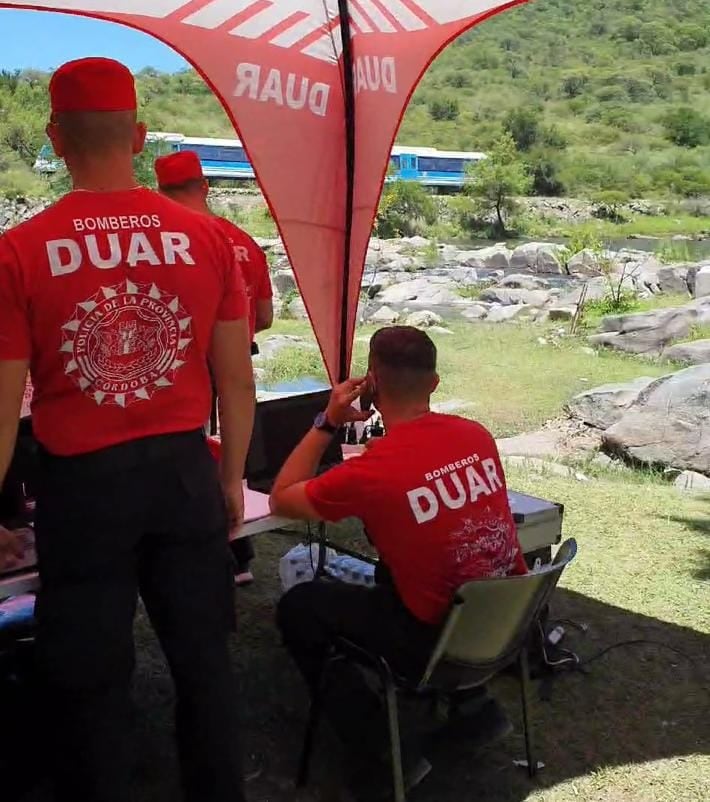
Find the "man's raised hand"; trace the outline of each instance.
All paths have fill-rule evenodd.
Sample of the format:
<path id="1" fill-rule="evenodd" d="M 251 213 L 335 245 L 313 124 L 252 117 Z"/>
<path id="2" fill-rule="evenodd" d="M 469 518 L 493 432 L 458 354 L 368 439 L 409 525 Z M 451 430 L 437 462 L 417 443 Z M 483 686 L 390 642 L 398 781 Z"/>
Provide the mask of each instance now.
<path id="1" fill-rule="evenodd" d="M 372 411 L 361 411 L 352 406 L 367 388 L 367 381 L 366 377 L 348 379 L 333 388 L 326 412 L 328 422 L 335 427 L 354 422 L 364 422 L 372 416 Z"/>

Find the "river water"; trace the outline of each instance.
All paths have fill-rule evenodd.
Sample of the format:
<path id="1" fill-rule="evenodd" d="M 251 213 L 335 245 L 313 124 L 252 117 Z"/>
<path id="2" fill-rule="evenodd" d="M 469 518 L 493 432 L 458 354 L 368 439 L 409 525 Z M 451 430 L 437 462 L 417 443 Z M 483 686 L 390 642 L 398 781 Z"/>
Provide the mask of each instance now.
<path id="1" fill-rule="evenodd" d="M 640 237 L 636 238 L 621 238 L 602 241 L 605 248 L 614 251 L 626 249 L 655 253 L 670 242 L 681 252 L 686 251 L 691 262 L 698 262 L 710 258 L 710 238 L 699 240 L 673 240 L 669 238 Z M 472 239 L 465 241 L 460 240 L 450 243 L 460 248 L 469 248 L 473 249 L 487 247 L 504 241 L 510 249 L 529 242 L 538 241 L 553 242 L 565 245 L 567 241 L 563 238 L 547 237 L 534 238 L 523 238 L 504 240 Z"/>

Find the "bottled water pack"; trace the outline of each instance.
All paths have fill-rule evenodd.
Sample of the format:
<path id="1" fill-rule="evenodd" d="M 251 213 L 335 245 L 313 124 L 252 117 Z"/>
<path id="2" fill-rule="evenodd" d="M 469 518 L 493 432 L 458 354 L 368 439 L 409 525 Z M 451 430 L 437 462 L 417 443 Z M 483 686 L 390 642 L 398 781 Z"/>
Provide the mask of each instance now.
<path id="1" fill-rule="evenodd" d="M 318 567 L 319 555 L 319 545 L 313 544 L 309 547 L 301 543 L 294 547 L 281 558 L 279 568 L 280 579 L 284 592 L 296 585 L 313 580 Z M 373 586 L 375 581 L 375 566 L 371 564 L 355 558 L 343 555 L 338 555 L 333 549 L 327 548 L 325 558 L 325 570 L 332 578 L 352 584 L 357 584 L 365 586 Z"/>

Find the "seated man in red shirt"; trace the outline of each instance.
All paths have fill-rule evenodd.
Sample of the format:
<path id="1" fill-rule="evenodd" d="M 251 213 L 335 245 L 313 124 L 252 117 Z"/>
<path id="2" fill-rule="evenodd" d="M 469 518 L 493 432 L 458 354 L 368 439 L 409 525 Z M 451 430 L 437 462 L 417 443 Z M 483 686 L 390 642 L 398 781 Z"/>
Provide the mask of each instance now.
<path id="1" fill-rule="evenodd" d="M 473 579 L 527 572 L 510 508 L 504 475 L 494 438 L 480 423 L 453 416 L 431 412 L 430 397 L 438 385 L 435 345 L 425 333 L 410 327 L 393 327 L 380 330 L 371 339 L 367 379 L 353 379 L 335 388 L 327 408 L 285 464 L 274 485 L 270 502 L 273 512 L 290 518 L 333 521 L 354 517 L 360 518 L 387 571 L 378 570 L 378 584 L 371 588 L 324 580 L 298 585 L 285 594 L 279 603 L 278 623 L 288 649 L 311 688 L 317 682 L 329 642 L 340 635 L 386 658 L 396 672 L 418 678 L 426 666 L 457 587 Z M 344 423 L 368 417 L 350 405 L 363 394 L 371 395 L 388 431 L 383 439 L 371 441 L 365 453 L 313 479 L 315 471 L 330 441 Z M 343 702 L 329 701 L 334 726 L 352 748 L 378 748 L 372 720 L 379 708 L 364 684 L 353 679 L 344 692 L 344 683 L 333 683 L 344 695 Z M 346 714 L 357 710 L 359 723 Z M 385 573 L 390 581 L 379 582 Z"/>
<path id="2" fill-rule="evenodd" d="M 201 163 L 196 152 L 188 150 L 166 155 L 158 158 L 155 163 L 155 170 L 160 192 L 180 204 L 197 212 L 211 216 L 217 225 L 231 242 L 237 262 L 241 268 L 249 302 L 249 324 L 252 355 L 258 354 L 258 348 L 254 340 L 255 333 L 271 328 L 273 321 L 273 293 L 267 261 L 264 252 L 249 234 L 226 219 L 213 214 L 208 204 L 209 186 L 204 176 Z M 250 584 L 254 579 L 249 566 L 255 555 L 250 536 L 232 541 L 231 548 L 236 565 L 235 572 L 236 585 Z"/>

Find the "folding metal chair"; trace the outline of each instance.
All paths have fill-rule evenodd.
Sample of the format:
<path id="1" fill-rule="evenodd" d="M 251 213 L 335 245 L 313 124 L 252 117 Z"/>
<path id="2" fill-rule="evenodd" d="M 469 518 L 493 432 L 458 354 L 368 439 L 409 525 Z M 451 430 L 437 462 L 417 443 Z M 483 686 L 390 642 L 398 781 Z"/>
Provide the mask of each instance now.
<path id="1" fill-rule="evenodd" d="M 450 697 L 455 693 L 480 686 L 502 670 L 517 662 L 528 773 L 533 778 L 538 770 L 530 731 L 528 643 L 531 633 L 556 586 L 564 569 L 576 557 L 577 545 L 575 539 L 568 539 L 560 547 L 551 564 L 526 575 L 470 581 L 458 590 L 440 636 L 424 672 L 418 682 L 410 682 L 396 675 L 382 656 L 371 653 L 344 639 L 338 639 L 333 645 L 331 654 L 324 667 L 318 690 L 312 699 L 297 779 L 298 786 L 306 785 L 315 734 L 331 669 L 338 661 L 351 660 L 375 673 L 380 682 L 386 706 L 390 738 L 394 796 L 396 802 L 406 802 L 402 765 L 397 692 Z"/>

